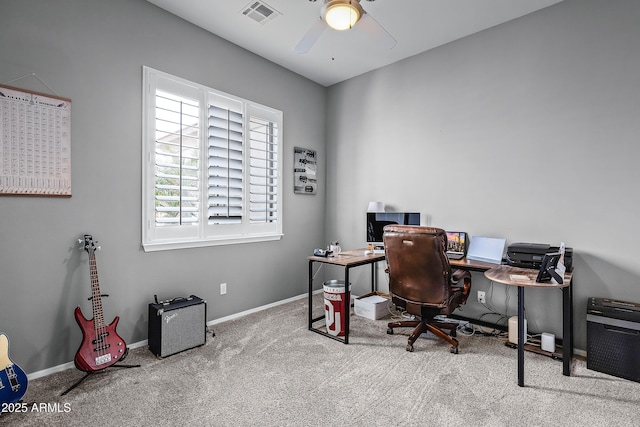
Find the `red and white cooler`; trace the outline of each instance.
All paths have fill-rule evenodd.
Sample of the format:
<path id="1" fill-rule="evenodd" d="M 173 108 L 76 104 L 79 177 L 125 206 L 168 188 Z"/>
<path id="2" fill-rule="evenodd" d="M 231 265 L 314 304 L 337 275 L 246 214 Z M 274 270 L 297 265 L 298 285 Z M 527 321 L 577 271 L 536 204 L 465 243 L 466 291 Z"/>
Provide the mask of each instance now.
<path id="1" fill-rule="evenodd" d="M 344 302 L 346 297 L 348 305 L 350 302 L 350 295 L 351 285 L 345 297 L 345 282 L 341 280 L 330 280 L 323 283 L 324 298 L 325 316 L 327 331 L 330 334 L 334 336 L 345 336 L 345 323 Z"/>

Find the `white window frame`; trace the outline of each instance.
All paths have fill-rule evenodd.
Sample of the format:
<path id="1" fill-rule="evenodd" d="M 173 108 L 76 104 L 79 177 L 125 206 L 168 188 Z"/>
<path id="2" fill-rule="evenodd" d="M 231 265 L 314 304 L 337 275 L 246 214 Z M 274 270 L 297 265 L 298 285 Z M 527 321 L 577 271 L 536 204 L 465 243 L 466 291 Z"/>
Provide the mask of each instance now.
<path id="1" fill-rule="evenodd" d="M 142 149 L 142 245 L 145 252 L 154 251 L 279 240 L 282 236 L 283 212 L 282 204 L 283 190 L 282 180 L 283 170 L 283 112 L 278 110 L 256 103 L 144 66 L 142 104 L 143 114 Z M 156 89 L 197 100 L 200 106 L 200 195 L 199 220 L 196 224 L 165 226 L 156 226 L 155 188 L 156 108 Z M 209 222 L 208 203 L 208 106 L 213 103 L 240 108 L 243 116 L 243 198 L 242 219 L 240 224 L 214 224 Z M 275 169 L 277 193 L 275 202 L 277 214 L 276 220 L 262 223 L 255 223 L 250 220 L 250 160 L 251 159 L 249 121 L 252 116 L 272 122 L 277 126 L 277 169 Z"/>

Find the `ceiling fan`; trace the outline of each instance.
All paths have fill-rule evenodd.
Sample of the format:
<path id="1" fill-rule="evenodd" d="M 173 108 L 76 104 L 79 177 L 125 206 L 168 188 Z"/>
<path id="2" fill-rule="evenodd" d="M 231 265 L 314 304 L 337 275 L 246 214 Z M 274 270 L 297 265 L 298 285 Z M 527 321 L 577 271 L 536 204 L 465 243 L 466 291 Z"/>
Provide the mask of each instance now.
<path id="1" fill-rule="evenodd" d="M 360 4 L 360 0 L 325 0 L 319 17 L 295 47 L 294 52 L 298 54 L 303 54 L 309 51 L 328 27 L 340 31 L 356 28 L 364 32 L 378 44 L 390 49 L 396 45 L 396 41 L 383 27 L 364 10 Z M 310 0 L 309 1 L 314 2 L 317 0 Z"/>

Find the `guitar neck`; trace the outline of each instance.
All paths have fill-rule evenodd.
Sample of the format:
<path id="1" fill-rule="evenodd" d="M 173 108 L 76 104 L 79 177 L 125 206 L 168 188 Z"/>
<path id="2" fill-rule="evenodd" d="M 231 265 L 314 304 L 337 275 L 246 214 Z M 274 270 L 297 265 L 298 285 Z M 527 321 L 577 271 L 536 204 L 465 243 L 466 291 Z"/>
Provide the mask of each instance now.
<path id="1" fill-rule="evenodd" d="M 99 284 L 95 254 L 91 253 L 89 257 L 90 265 L 90 276 L 91 282 L 92 300 L 92 304 L 94 323 L 96 329 L 104 327 L 104 318 L 102 305 L 101 294 Z"/>

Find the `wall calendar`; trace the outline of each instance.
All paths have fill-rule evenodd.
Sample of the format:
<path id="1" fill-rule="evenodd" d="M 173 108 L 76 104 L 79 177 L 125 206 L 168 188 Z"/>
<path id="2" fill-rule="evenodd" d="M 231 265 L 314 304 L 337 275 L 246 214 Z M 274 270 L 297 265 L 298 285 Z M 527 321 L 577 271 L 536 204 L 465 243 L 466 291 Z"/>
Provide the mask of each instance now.
<path id="1" fill-rule="evenodd" d="M 63 196 L 71 196 L 71 150 L 70 144 L 71 100 L 63 98 L 8 86 L 0 85 L 0 195 Z"/>

